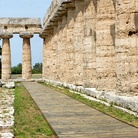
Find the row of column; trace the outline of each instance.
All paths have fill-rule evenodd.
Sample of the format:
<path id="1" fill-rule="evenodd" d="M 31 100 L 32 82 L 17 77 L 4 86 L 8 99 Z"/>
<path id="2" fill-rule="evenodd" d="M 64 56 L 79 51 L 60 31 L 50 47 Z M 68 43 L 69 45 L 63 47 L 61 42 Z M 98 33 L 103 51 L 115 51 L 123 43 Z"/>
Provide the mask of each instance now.
<path id="1" fill-rule="evenodd" d="M 1 40 L 2 38 L 2 79 L 5 80 L 10 79 L 11 77 L 11 57 L 10 42 L 10 38 L 14 37 L 13 36 L 13 34 L 9 32 L 2 32 L 0 35 Z M 22 79 L 30 79 L 32 76 L 32 70 L 31 55 L 30 38 L 33 37 L 33 33 L 26 32 L 22 32 L 21 34 L 20 32 L 20 37 L 23 38 L 23 46 L 22 63 Z"/>
<path id="2" fill-rule="evenodd" d="M 118 0 L 119 1 L 113 0 L 75 0 L 75 8 L 67 8 L 67 14 L 62 16 L 61 20 L 57 20 L 57 26 L 53 27 L 53 31 L 46 37 L 44 45 L 43 66 L 43 77 L 52 80 L 78 85 L 80 86 L 96 88 L 97 90 L 106 91 L 114 91 L 128 93 L 133 93 L 138 94 L 138 32 L 138 2 L 135 0 L 124 0 L 126 1 Z"/>
<path id="3" fill-rule="evenodd" d="M 61 20 L 59 20 L 57 26 L 54 26 L 54 32 L 47 37 L 46 37 L 44 49 L 44 53 L 43 57 L 45 57 L 43 61 L 44 68 L 43 73 L 44 78 L 47 78 L 53 80 L 74 84 L 80 86 L 97 88 L 99 90 L 112 90 L 116 87 L 115 83 L 114 50 L 114 37 L 113 39 L 114 32 L 114 28 L 113 28 L 115 20 L 115 9 L 113 0 L 100 1 L 88 0 L 75 0 L 75 8 L 67 8 L 67 15 L 62 16 Z M 56 67 L 56 73 L 54 71 Z"/>

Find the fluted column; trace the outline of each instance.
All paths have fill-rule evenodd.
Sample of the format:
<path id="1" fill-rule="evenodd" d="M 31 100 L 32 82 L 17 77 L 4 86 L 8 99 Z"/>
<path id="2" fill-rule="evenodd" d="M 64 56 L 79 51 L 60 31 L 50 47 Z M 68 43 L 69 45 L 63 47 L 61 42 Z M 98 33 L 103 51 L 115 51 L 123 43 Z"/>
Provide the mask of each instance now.
<path id="1" fill-rule="evenodd" d="M 84 85 L 83 84 L 83 39 L 84 35 L 83 31 L 84 17 L 83 19 L 84 15 L 83 17 L 84 12 L 83 10 L 84 4 L 84 0 L 75 0 L 75 6 L 74 15 L 75 19 L 74 26 L 74 53 L 75 51 L 74 56 L 74 73 L 75 85 L 80 86 Z"/>
<path id="2" fill-rule="evenodd" d="M 74 71 L 74 55 L 75 57 L 74 48 L 74 19 L 75 21 L 74 17 L 75 19 L 74 14 L 75 8 L 69 8 L 67 14 L 67 38 L 66 42 L 67 40 L 66 49 L 66 69 L 65 67 L 66 71 L 66 75 L 67 79 L 66 77 L 66 82 L 70 84 L 75 84 Z"/>
<path id="3" fill-rule="evenodd" d="M 40 34 L 39 37 L 41 37 L 43 40 L 43 58 L 42 71 L 42 78 L 46 77 L 45 76 L 45 63 L 44 65 L 46 58 L 45 52 L 46 46 L 46 35 L 44 35 Z"/>
<path id="4" fill-rule="evenodd" d="M 5 80 L 12 78 L 11 77 L 11 55 L 10 44 L 10 40 L 9 39 L 13 37 L 13 34 L 8 32 L 5 32 L 0 34 L 0 38 L 4 39 L 2 41 L 2 79 Z"/>
<path id="5" fill-rule="evenodd" d="M 20 37 L 23 38 L 23 46 L 22 61 L 22 79 L 30 79 L 32 76 L 32 68 L 31 53 L 30 38 L 34 37 L 33 36 L 33 33 L 25 32 L 21 33 L 20 32 Z"/>
<path id="6" fill-rule="evenodd" d="M 99 0 L 101 1 L 97 1 L 97 6 L 96 24 L 96 67 L 97 85 L 97 90 L 102 91 L 115 91 L 116 89 L 116 77 L 115 68 L 116 70 L 115 61 L 115 52 L 116 54 L 115 47 L 115 0 Z"/>

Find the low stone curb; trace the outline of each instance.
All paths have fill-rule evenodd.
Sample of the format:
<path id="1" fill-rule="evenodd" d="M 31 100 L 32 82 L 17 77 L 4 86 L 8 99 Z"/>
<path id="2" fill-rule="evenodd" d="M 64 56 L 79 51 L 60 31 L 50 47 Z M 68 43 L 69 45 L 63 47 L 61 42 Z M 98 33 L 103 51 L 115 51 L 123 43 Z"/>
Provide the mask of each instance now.
<path id="1" fill-rule="evenodd" d="M 44 79 L 44 82 L 52 84 L 52 85 L 61 87 L 68 88 L 71 90 L 76 91 L 83 94 L 93 97 L 103 102 L 106 101 L 106 103 L 108 103 L 114 105 L 115 107 L 120 109 L 124 111 L 134 115 L 137 116 L 138 116 L 138 96 L 123 95 L 119 95 L 115 92 L 108 92 L 102 91 L 98 91 L 94 88 L 85 88 L 82 86 L 76 86 L 72 84 L 68 84 L 54 81 L 52 80 Z"/>

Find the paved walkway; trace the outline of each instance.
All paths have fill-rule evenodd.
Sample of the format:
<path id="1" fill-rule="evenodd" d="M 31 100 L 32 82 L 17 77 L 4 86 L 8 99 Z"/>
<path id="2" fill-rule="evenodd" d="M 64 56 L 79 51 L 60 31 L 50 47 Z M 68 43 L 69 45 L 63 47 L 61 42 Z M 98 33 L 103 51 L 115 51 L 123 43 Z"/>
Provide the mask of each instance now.
<path id="1" fill-rule="evenodd" d="M 75 100 L 61 93 L 42 85 L 37 83 L 38 82 L 23 82 L 24 85 L 27 89 L 31 95 L 34 100 L 37 104 L 44 115 L 48 121 L 59 137 L 60 138 L 138 138 L 138 129 L 117 120 L 94 109 L 90 108 L 90 107 Z"/>

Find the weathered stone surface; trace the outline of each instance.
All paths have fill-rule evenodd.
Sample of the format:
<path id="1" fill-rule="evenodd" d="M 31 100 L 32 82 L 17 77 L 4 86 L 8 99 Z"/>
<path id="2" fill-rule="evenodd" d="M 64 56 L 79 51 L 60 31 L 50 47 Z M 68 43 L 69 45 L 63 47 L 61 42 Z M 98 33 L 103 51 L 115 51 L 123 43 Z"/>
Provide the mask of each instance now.
<path id="1" fill-rule="evenodd" d="M 114 0 L 108 0 L 106 1 L 98 1 L 97 4 L 97 13 L 96 32 L 96 62 L 97 80 L 97 89 L 100 90 L 115 90 L 116 88 L 115 68 L 115 29 L 115 11 Z M 110 50 L 111 49 L 113 50 Z"/>
<path id="2" fill-rule="evenodd" d="M 23 38 L 32 38 L 34 34 L 31 32 L 20 32 L 20 37 Z"/>
<path id="3" fill-rule="evenodd" d="M 63 15 L 67 12 L 67 8 L 70 7 L 74 7 L 74 1 L 72 0 L 53 0 L 45 16 L 44 17 L 44 22 L 43 20 L 44 27 L 45 29 L 42 31 L 45 35 L 46 32 L 47 35 L 46 30 L 46 28 L 48 29 L 50 25 L 52 25 L 54 20 L 55 23 L 55 21 L 58 22 L 58 20 L 62 18 L 62 14 Z"/>
<path id="4" fill-rule="evenodd" d="M 83 29 L 84 34 L 83 41 L 83 85 L 86 87 L 96 87 L 96 79 L 97 81 L 96 74 L 96 40 L 95 36 L 96 28 L 96 8 L 94 2 L 90 0 L 84 0 L 84 7 L 83 5 L 84 11 L 84 25 Z"/>
<path id="5" fill-rule="evenodd" d="M 75 83 L 74 74 L 74 45 L 73 47 L 74 39 L 74 19 L 75 21 L 74 16 L 74 8 L 69 8 L 67 14 L 67 32 L 66 36 L 67 34 L 66 42 L 67 40 L 66 47 L 66 68 L 65 66 L 66 74 L 66 83 L 73 84 Z"/>
<path id="6" fill-rule="evenodd" d="M 40 18 L 0 18 L 0 30 L 5 31 L 10 31 L 14 33 L 14 34 L 26 31 L 29 31 L 35 33 L 40 33 L 40 31 L 42 31 L 41 23 Z"/>
<path id="7" fill-rule="evenodd" d="M 117 85 L 117 91 L 121 92 L 122 93 L 126 93 L 138 95 L 138 49 L 138 31 L 137 33 L 138 27 L 138 2 L 135 0 L 130 1 L 126 1 L 122 2 L 121 0 L 118 0 L 116 7 L 117 11 L 116 16 L 117 21 L 116 24 L 116 61 Z"/>
<path id="8" fill-rule="evenodd" d="M 0 38 L 12 38 L 13 37 L 13 33 L 12 32 L 8 32 L 0 30 Z"/>
<path id="9" fill-rule="evenodd" d="M 6 80 L 11 78 L 11 55 L 10 44 L 10 40 L 9 39 L 13 36 L 12 33 L 8 33 L 7 31 L 7 33 L 1 32 L 0 34 L 0 38 L 2 38 L 2 79 Z"/>
<path id="10" fill-rule="evenodd" d="M 13 130 L 10 128 L 13 127 L 14 123 L 14 110 L 13 106 L 14 100 L 14 91 L 12 90 L 1 88 L 0 91 L 0 137 L 3 138 L 12 138 L 14 137 Z M 2 83 L 6 84 L 3 82 L 2 82 Z"/>
<path id="11" fill-rule="evenodd" d="M 9 88 L 10 89 L 15 87 L 15 83 L 13 82 L 2 81 L 1 84 L 3 88 Z"/>
<path id="12" fill-rule="evenodd" d="M 129 105 L 125 104 L 127 102 L 127 98 L 120 97 L 114 98 L 114 93 L 112 96 L 112 91 L 117 95 L 119 94 L 137 96 L 138 94 L 138 50 L 138 40 L 137 36 L 138 24 L 138 4 L 137 0 L 130 1 L 126 0 L 122 1 L 123 0 L 99 0 L 101 1 L 93 0 L 79 0 L 71 1 L 59 0 L 54 0 L 51 5 L 44 19 L 44 30 L 42 31 L 42 35 L 47 34 L 54 29 L 54 33 L 50 34 L 50 38 L 45 36 L 46 41 L 45 46 L 44 56 L 45 60 L 43 64 L 45 67 L 44 72 L 44 79 L 48 79 L 58 82 L 63 82 L 59 85 L 62 85 L 71 89 L 75 89 L 79 91 L 83 89 L 79 86 L 89 87 L 87 90 L 88 94 L 92 94 L 94 97 L 101 98 L 106 98 L 110 103 L 115 101 L 120 105 L 126 107 L 130 107 L 135 110 L 134 104 L 129 103 Z M 56 71 L 52 71 L 56 68 Z M 54 58 L 57 57 L 57 60 Z M 66 16 L 66 20 L 64 20 Z M 109 100 L 111 97 L 111 101 Z"/>
<path id="13" fill-rule="evenodd" d="M 24 33 L 20 33 L 20 37 L 23 38 L 23 46 L 22 61 L 22 79 L 31 79 L 32 75 L 32 63 L 31 60 L 32 62 L 31 58 L 32 60 L 31 55 L 31 51 L 30 38 L 34 37 L 33 36 L 33 33 L 27 32 L 22 32 Z"/>
<path id="14" fill-rule="evenodd" d="M 83 9 L 84 1 L 82 0 L 83 1 L 76 0 L 75 3 L 75 16 L 74 14 L 75 19 L 73 20 L 75 20 L 74 25 L 74 44 L 73 42 L 74 50 L 74 75 L 75 85 L 82 86 L 83 84 L 83 35 L 84 37 L 83 30 L 83 24 L 84 26 L 83 17 L 83 13 L 84 13 Z"/>

